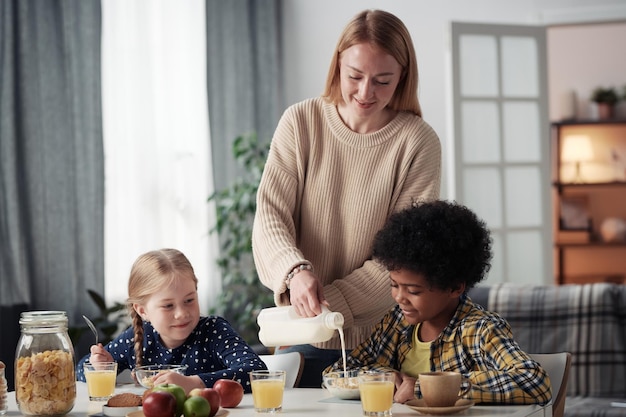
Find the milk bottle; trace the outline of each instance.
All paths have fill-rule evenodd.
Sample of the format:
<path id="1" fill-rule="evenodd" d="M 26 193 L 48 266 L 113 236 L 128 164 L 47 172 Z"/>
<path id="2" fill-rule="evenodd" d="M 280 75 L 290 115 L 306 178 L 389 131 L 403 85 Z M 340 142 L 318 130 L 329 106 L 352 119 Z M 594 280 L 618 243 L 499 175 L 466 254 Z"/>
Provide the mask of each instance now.
<path id="1" fill-rule="evenodd" d="M 322 313 L 315 317 L 300 317 L 292 306 L 285 306 L 281 307 L 274 307 L 262 309 L 257 319 L 258 324 L 260 328 L 259 335 L 259 339 L 263 345 L 270 347 L 317 343 L 327 341 L 334 335 L 335 331 L 343 328 L 344 318 L 341 313 L 330 311 L 326 306 L 322 306 Z"/>

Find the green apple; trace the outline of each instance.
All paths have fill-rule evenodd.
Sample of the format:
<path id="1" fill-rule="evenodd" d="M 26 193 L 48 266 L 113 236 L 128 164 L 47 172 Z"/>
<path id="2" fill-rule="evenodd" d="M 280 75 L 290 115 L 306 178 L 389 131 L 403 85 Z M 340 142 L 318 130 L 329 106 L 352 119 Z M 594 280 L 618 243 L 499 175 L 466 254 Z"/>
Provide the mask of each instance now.
<path id="1" fill-rule="evenodd" d="M 211 407 L 208 400 L 203 397 L 199 396 L 190 396 L 184 403 L 183 411 L 184 417 L 209 417 L 211 411 Z"/>
<path id="2" fill-rule="evenodd" d="M 153 387 L 151 391 L 165 391 L 169 392 L 175 396 L 177 404 L 176 416 L 178 417 L 184 413 L 183 407 L 187 397 L 185 390 L 180 386 L 176 384 L 166 383 L 164 384 L 158 384 Z"/>

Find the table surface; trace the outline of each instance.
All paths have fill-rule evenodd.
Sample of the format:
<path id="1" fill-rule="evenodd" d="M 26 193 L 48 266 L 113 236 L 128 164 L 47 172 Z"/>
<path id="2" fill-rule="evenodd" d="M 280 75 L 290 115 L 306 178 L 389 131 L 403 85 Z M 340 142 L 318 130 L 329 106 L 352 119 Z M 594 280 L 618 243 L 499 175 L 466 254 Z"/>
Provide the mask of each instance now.
<path id="1" fill-rule="evenodd" d="M 285 390 L 282 414 L 295 417 L 315 417 L 325 415 L 348 417 L 362 417 L 361 405 L 359 401 L 351 400 L 340 400 L 333 397 L 324 389 L 314 389 L 297 388 Z M 542 407 L 537 405 L 519 406 L 496 406 L 483 405 L 472 407 L 460 413 L 451 416 L 496 417 L 552 417 L 551 406 Z M 102 417 L 102 408 L 103 402 L 95 402 L 89 401 L 85 383 L 77 382 L 77 396 L 74 408 L 67 416 L 82 417 L 91 416 Z M 259 416 L 262 414 L 254 412 L 251 394 L 246 394 L 238 407 L 229 409 L 221 408 L 216 417 Z M 423 415 L 405 405 L 394 403 L 391 414 L 396 417 L 413 417 Z M 21 416 L 16 404 L 14 392 L 10 392 L 8 396 L 9 408 L 6 416 Z M 121 385 L 116 388 L 116 393 L 127 392 L 143 393 L 144 388 L 132 385 Z"/>

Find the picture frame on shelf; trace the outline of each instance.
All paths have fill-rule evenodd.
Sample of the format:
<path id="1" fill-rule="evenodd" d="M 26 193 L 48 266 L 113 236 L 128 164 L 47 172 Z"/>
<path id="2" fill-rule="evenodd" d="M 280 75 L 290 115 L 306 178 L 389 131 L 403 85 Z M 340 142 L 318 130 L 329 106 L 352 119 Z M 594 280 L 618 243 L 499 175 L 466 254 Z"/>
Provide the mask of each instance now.
<path id="1" fill-rule="evenodd" d="M 565 196 L 561 198 L 560 207 L 560 229 L 567 231 L 585 231 L 590 232 L 592 221 L 590 216 L 588 198 L 585 196 Z"/>

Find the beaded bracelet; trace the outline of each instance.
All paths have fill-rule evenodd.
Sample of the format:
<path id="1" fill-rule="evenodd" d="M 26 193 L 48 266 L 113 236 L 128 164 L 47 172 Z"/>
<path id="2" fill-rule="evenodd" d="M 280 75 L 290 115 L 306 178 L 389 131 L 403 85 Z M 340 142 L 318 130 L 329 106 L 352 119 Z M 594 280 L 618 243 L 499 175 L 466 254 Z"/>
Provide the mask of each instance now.
<path id="1" fill-rule="evenodd" d="M 313 269 L 311 265 L 307 264 L 301 264 L 297 266 L 287 275 L 285 279 L 285 283 L 287 288 L 289 289 L 290 287 L 290 282 L 293 277 L 298 273 L 302 271 L 307 270 L 311 271 Z"/>

